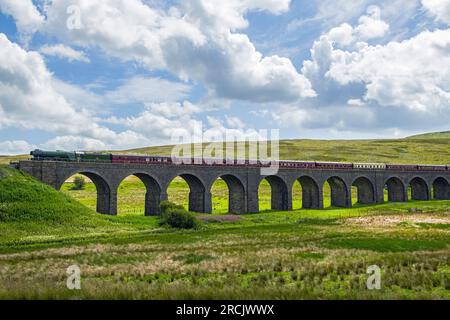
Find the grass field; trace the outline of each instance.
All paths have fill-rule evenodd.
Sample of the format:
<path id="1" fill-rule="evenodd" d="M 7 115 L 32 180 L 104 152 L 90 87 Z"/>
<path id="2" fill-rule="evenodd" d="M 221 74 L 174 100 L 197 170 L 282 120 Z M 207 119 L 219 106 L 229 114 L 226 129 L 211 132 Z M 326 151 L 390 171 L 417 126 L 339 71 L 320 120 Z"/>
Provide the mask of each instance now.
<path id="1" fill-rule="evenodd" d="M 63 193 L 59 193 L 20 173 L 3 168 L 0 172 L 0 298 L 55 299 L 259 299 L 450 299 L 450 201 L 415 202 L 356 207 L 351 209 L 301 210 L 290 212 L 264 212 L 260 214 L 229 216 L 223 214 L 226 195 L 225 184 L 219 180 L 214 187 L 214 201 L 217 211 L 212 217 L 198 216 L 203 222 L 198 230 L 178 231 L 158 226 L 158 217 L 143 217 L 143 208 L 135 205 L 135 200 L 143 200 L 143 187 L 137 179 L 130 179 L 122 184 L 119 196 L 121 214 L 116 217 L 98 215 L 88 208 L 95 206 L 95 193 L 90 183 L 84 191 L 69 191 L 71 183 L 65 184 Z M 67 266 L 78 264 L 82 272 L 82 291 L 71 291 L 66 288 Z M 375 264 L 381 267 L 382 273 L 382 290 L 366 290 L 367 267 Z M 186 189 L 183 181 L 177 179 L 170 188 L 170 197 L 176 201 L 184 201 Z M 269 196 L 269 185 L 261 186 L 262 206 Z"/>
<path id="2" fill-rule="evenodd" d="M 270 185 L 263 182 L 260 188 L 260 207 L 263 213 L 238 216 L 226 215 L 228 193 L 226 184 L 219 179 L 212 189 L 214 215 L 196 215 L 201 222 L 197 230 L 181 231 L 159 226 L 158 217 L 144 217 L 144 185 L 133 176 L 122 183 L 118 193 L 119 215 L 114 217 L 95 214 L 95 186 L 88 182 L 84 190 L 74 191 L 70 180 L 63 187 L 63 192 L 58 192 L 15 170 L 0 166 L 0 299 L 283 299 L 450 299 L 450 201 L 410 201 L 406 203 L 387 203 L 374 206 L 355 205 L 352 209 L 329 208 L 329 187 L 324 188 L 325 210 L 301 210 L 301 185 L 294 186 L 294 212 L 270 212 Z M 287 141 L 282 143 L 282 157 L 292 159 L 338 160 L 363 161 L 367 159 L 404 163 L 450 163 L 450 145 L 444 133 L 401 140 L 333 142 Z M 176 179 L 168 190 L 170 200 L 187 206 L 188 187 L 183 179 Z M 73 291 L 66 289 L 67 267 L 78 264 L 82 275 L 82 290 Z M 366 289 L 367 269 L 371 264 L 381 267 L 381 290 Z M 138 151 L 164 154 L 164 148 Z"/>

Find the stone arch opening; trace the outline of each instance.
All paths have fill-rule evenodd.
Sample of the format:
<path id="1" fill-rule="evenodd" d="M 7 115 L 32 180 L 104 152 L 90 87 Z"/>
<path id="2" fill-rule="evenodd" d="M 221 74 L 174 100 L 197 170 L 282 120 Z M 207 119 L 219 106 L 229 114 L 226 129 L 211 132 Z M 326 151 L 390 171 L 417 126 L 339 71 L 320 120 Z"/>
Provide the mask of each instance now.
<path id="1" fill-rule="evenodd" d="M 331 207 L 351 207 L 350 197 L 346 183 L 341 178 L 337 177 L 331 177 L 326 181 L 330 188 L 330 203 Z"/>
<path id="2" fill-rule="evenodd" d="M 403 202 L 407 201 L 407 196 L 403 182 L 398 178 L 396 177 L 390 177 L 386 182 L 387 194 L 388 198 L 387 196 L 389 202 Z"/>
<path id="3" fill-rule="evenodd" d="M 68 193 L 82 203 L 91 208 L 96 210 L 96 212 L 103 214 L 109 214 L 113 215 L 116 214 L 116 207 L 111 194 L 111 188 L 104 178 L 98 174 L 91 172 L 84 172 L 82 171 L 73 173 L 59 185 L 57 189 Z M 86 187 L 82 190 L 72 190 L 69 185 L 73 183 L 73 179 L 77 176 L 83 176 L 87 178 L 86 183 L 87 181 Z M 96 200 L 92 193 L 94 187 L 96 190 Z"/>
<path id="4" fill-rule="evenodd" d="M 261 206 L 260 206 L 262 210 L 285 211 L 289 210 L 289 191 L 287 186 L 284 180 L 277 176 L 269 176 L 261 181 L 258 192 L 258 198 L 264 201 Z M 270 196 L 270 208 L 264 203 Z"/>
<path id="5" fill-rule="evenodd" d="M 178 204 L 184 205 L 189 211 L 194 212 L 203 213 L 207 212 L 206 200 L 206 189 L 203 182 L 199 178 L 194 175 L 190 174 L 181 174 L 173 179 L 169 185 L 167 192 L 170 200 Z"/>
<path id="6" fill-rule="evenodd" d="M 411 199 L 413 200 L 426 201 L 430 199 L 429 189 L 427 184 L 425 180 L 421 178 L 417 177 L 416 177 L 411 180 L 409 184 L 411 191 Z"/>
<path id="7" fill-rule="evenodd" d="M 436 179 L 435 179 L 433 183 L 433 198 L 437 200 L 450 200 L 450 183 L 444 178 L 440 177 Z"/>
<path id="8" fill-rule="evenodd" d="M 360 204 L 372 204 L 376 203 L 375 194 L 375 189 L 373 184 L 368 178 L 364 177 L 359 177 L 353 182 L 352 186 L 356 187 L 357 199 L 357 203 Z"/>
<path id="9" fill-rule="evenodd" d="M 141 173 L 135 173 L 123 179 L 118 188 L 118 213 L 136 214 L 137 213 L 142 212 L 147 216 L 156 215 L 160 213 L 161 187 L 155 178 L 147 174 Z M 126 187 L 126 193 L 125 190 L 125 185 Z"/>
<path id="10" fill-rule="evenodd" d="M 240 179 L 233 175 L 227 174 L 219 177 L 214 183 L 211 189 L 211 194 L 214 194 L 217 202 L 213 204 L 213 212 L 218 213 L 223 213 L 242 214 L 246 212 L 246 203 L 245 188 L 243 184 Z"/>
<path id="11" fill-rule="evenodd" d="M 301 208 L 306 209 L 321 209 L 320 198 L 320 194 L 319 187 L 315 180 L 308 176 L 303 176 L 295 180 L 300 184 L 301 190 Z M 295 183 L 294 185 L 294 186 L 298 183 Z"/>

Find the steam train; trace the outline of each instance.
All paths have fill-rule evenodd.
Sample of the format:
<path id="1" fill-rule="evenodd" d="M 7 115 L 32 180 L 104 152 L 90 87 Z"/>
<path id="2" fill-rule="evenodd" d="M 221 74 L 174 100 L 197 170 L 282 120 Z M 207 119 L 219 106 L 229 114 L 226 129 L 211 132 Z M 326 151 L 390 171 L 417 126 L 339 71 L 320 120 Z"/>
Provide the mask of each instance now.
<path id="1" fill-rule="evenodd" d="M 269 167 L 275 164 L 281 168 L 292 169 L 318 169 L 349 170 L 358 169 L 408 171 L 450 171 L 450 166 L 442 165 L 407 165 L 393 164 L 371 163 L 350 163 L 328 162 L 290 161 L 279 161 L 275 162 L 265 161 L 218 159 L 182 158 L 175 158 L 163 156 L 129 155 L 117 155 L 109 153 L 76 152 L 34 150 L 30 154 L 33 161 L 56 161 L 79 162 L 113 163 L 120 164 L 164 164 L 168 165 L 173 164 L 205 165 L 216 166 L 251 167 L 259 167 L 257 168 Z"/>

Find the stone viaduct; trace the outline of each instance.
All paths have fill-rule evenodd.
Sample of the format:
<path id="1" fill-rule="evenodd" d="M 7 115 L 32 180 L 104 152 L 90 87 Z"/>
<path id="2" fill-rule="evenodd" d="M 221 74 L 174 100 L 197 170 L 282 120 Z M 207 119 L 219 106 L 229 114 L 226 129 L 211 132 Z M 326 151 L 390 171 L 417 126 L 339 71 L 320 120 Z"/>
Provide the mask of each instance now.
<path id="1" fill-rule="evenodd" d="M 323 209 L 323 186 L 327 181 L 331 188 L 331 206 L 342 207 L 352 207 L 352 186 L 357 187 L 357 201 L 362 204 L 384 203 L 384 191 L 387 187 L 389 202 L 408 202 L 408 191 L 411 187 L 411 199 L 416 200 L 429 200 L 433 199 L 450 200 L 450 172 L 423 171 L 419 172 L 363 169 L 341 170 L 281 168 L 276 175 L 267 176 L 261 175 L 261 169 L 254 167 L 235 167 L 199 165 L 164 165 L 62 162 L 38 161 L 21 161 L 18 165 L 19 169 L 30 174 L 36 178 L 58 190 L 68 178 L 76 174 L 83 174 L 92 180 L 97 189 L 97 211 L 102 214 L 117 215 L 117 190 L 122 181 L 132 175 L 137 176 L 146 185 L 145 215 L 154 215 L 158 213 L 160 202 L 167 199 L 167 188 L 174 178 L 181 177 L 187 182 L 190 188 L 189 201 L 189 211 L 211 214 L 212 208 L 211 187 L 218 178 L 222 178 L 229 187 L 229 213 L 259 213 L 258 189 L 261 181 L 265 179 L 270 183 L 272 192 L 272 210 L 283 211 L 292 210 L 292 189 L 295 181 L 299 181 L 302 187 L 303 209 Z"/>

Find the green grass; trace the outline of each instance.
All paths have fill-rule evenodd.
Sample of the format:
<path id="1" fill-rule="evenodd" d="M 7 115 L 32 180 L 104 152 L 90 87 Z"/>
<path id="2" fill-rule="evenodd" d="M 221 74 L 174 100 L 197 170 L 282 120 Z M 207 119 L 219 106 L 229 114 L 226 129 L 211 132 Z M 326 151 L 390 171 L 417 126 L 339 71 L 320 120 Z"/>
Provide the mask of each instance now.
<path id="1" fill-rule="evenodd" d="M 332 248 L 343 248 L 369 250 L 383 252 L 417 251 L 424 250 L 436 250 L 445 248 L 449 242 L 442 240 L 443 241 L 416 240 L 396 238 L 383 238 L 379 239 L 375 238 L 361 238 L 357 237 L 355 238 L 338 240 L 327 243 L 325 247 Z"/>
<path id="2" fill-rule="evenodd" d="M 131 220 L 127 217 L 109 217 L 96 214 L 92 208 L 96 208 L 95 189 L 89 184 L 86 190 L 85 199 L 80 198 L 88 205 L 84 205 L 70 196 L 56 191 L 50 187 L 19 171 L 5 167 L 0 166 L 0 243 L 14 246 L 26 244 L 46 243 L 68 239 L 85 238 L 86 234 L 94 238 L 106 234 L 137 231 L 158 225 L 156 219 L 145 219 L 145 217 L 135 217 Z M 90 209 L 89 203 L 93 204 Z M 94 193 L 89 193 L 90 189 Z"/>
<path id="3" fill-rule="evenodd" d="M 98 215 L 86 206 L 95 206 L 95 190 L 89 182 L 84 191 L 70 191 L 70 182 L 64 186 L 64 193 L 59 193 L 12 169 L 0 168 L 1 217 L 0 224 L 0 298 L 17 299 L 290 299 L 450 299 L 450 250 L 449 223 L 450 201 L 414 202 L 355 207 L 351 209 L 301 210 L 244 215 L 233 222 L 203 223 L 198 231 L 180 231 L 159 227 L 157 217 L 146 217 L 133 206 L 144 188 L 136 178 L 128 179 L 121 187 L 122 214 L 116 217 Z M 370 291 L 365 288 L 366 268 L 375 263 L 382 269 L 382 291 Z M 78 264 L 82 271 L 82 290 L 75 292 L 65 289 L 66 267 Z M 170 188 L 171 198 L 183 202 L 186 195 L 186 186 L 182 180 L 176 180 Z M 215 187 L 218 216 L 225 210 L 221 204 L 226 193 L 223 182 L 219 181 Z M 261 191 L 265 199 L 269 190 L 263 186 Z M 20 215 L 16 211 L 16 206 L 23 208 Z"/>
<path id="4" fill-rule="evenodd" d="M 157 217 L 144 217 L 145 187 L 139 179 L 131 177 L 121 184 L 118 195 L 119 215 L 115 217 L 96 214 L 95 186 L 88 182 L 84 191 L 71 190 L 72 182 L 65 183 L 61 194 L 26 175 L 0 165 L 0 299 L 276 299 L 450 299 L 450 201 L 412 201 L 405 203 L 386 203 L 373 206 L 355 205 L 352 209 L 330 208 L 328 185 L 324 190 L 325 210 L 301 210 L 301 185 L 294 186 L 294 212 L 270 212 L 270 186 L 266 181 L 260 185 L 260 207 L 263 213 L 243 215 L 236 219 L 203 222 L 198 230 L 176 230 L 159 226 Z M 416 137 L 406 140 L 350 141 L 283 141 L 282 157 L 298 159 L 365 161 L 369 158 L 380 162 L 390 158 L 394 162 L 450 163 L 448 139 Z M 225 182 L 219 179 L 212 188 L 214 216 L 226 218 L 228 191 Z M 170 200 L 187 206 L 188 188 L 183 179 L 175 179 L 168 190 Z M 67 266 L 78 264 L 82 271 L 82 291 L 66 290 Z M 382 288 L 379 292 L 366 290 L 367 267 L 375 264 L 382 269 Z"/>

